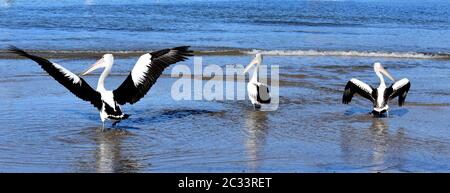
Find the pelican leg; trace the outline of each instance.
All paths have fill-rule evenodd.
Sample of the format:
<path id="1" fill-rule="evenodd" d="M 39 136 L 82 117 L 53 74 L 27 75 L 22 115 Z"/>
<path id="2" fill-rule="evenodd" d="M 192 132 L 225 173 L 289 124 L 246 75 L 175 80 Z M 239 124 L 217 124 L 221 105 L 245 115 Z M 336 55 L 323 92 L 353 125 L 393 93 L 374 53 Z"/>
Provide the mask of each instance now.
<path id="1" fill-rule="evenodd" d="M 105 124 L 104 121 L 102 121 L 101 132 L 104 132 L 104 128 Z"/>
<path id="2" fill-rule="evenodd" d="M 118 122 L 119 124 L 120 120 L 116 121 L 113 121 L 112 126 L 115 127 Z"/>

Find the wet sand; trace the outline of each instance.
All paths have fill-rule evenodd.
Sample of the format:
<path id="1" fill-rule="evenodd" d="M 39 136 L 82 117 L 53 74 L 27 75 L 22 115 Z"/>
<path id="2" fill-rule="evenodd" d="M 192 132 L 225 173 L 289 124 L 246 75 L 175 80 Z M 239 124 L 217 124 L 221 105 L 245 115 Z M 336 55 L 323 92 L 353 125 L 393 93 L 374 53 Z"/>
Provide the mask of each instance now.
<path id="1" fill-rule="evenodd" d="M 450 168 L 450 124 L 447 120 L 450 114 L 449 60 L 439 60 L 356 57 L 325 57 L 266 56 L 264 64 L 280 66 L 280 108 L 273 112 L 255 112 L 248 101 L 175 101 L 171 99 L 170 89 L 176 78 L 170 78 L 170 69 L 166 70 L 164 75 L 154 86 L 146 97 L 135 105 L 122 107 L 124 111 L 133 115 L 127 120 L 119 123 L 119 129 L 112 129 L 101 132 L 98 112 L 89 104 L 75 97 L 42 71 L 35 63 L 26 60 L 8 59 L 0 60 L 0 171 L 5 172 L 448 172 Z M 391 110 L 389 118 L 374 118 L 368 115 L 371 105 L 365 99 L 355 98 L 349 106 L 341 104 L 342 91 L 347 81 L 354 77 L 376 86 L 378 82 L 371 64 L 376 61 L 383 63 L 397 80 L 406 76 L 411 80 L 412 86 L 404 107 L 398 107 L 395 100 L 390 103 Z M 134 58 L 116 58 L 112 76 L 107 79 L 107 88 L 112 89 L 121 83 L 134 64 Z M 230 56 L 203 56 L 203 63 L 224 66 L 228 64 L 247 64 L 252 57 L 248 55 Z M 84 60 L 56 57 L 55 61 L 75 72 L 79 72 L 95 60 Z M 97 74 L 86 78 L 91 85 L 96 86 Z M 180 64 L 193 65 L 193 59 Z"/>

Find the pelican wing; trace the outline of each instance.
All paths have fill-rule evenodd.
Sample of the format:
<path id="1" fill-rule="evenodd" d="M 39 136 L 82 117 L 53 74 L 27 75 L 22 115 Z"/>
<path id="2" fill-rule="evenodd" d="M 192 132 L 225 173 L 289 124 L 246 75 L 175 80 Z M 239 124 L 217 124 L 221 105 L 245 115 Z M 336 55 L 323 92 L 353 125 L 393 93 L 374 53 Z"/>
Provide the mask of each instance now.
<path id="1" fill-rule="evenodd" d="M 405 78 L 394 83 L 386 90 L 385 99 L 387 101 L 386 99 L 391 100 L 398 96 L 398 102 L 399 106 L 403 106 L 404 102 L 409 91 L 411 85 L 409 80 Z"/>
<path id="2" fill-rule="evenodd" d="M 342 102 L 345 104 L 346 104 L 350 103 L 352 99 L 354 94 L 356 93 L 365 98 L 373 102 L 375 101 L 375 99 L 372 94 L 373 90 L 374 90 L 372 87 L 361 81 L 353 78 L 349 81 L 348 82 L 346 86 L 344 91 L 343 96 Z"/>
<path id="3" fill-rule="evenodd" d="M 88 84 L 85 80 L 78 76 L 61 66 L 55 63 L 53 63 L 44 58 L 39 57 L 28 53 L 16 47 L 12 46 L 9 49 L 10 52 L 18 55 L 23 56 L 34 61 L 40 65 L 42 69 L 43 69 L 51 76 L 76 96 L 85 101 L 89 101 L 92 104 L 98 109 L 100 110 L 102 106 L 101 94 L 88 85 Z"/>
<path id="4" fill-rule="evenodd" d="M 256 98 L 259 103 L 265 104 L 269 104 L 271 100 L 269 89 L 267 85 L 262 83 L 258 83 L 253 83 L 256 85 L 257 93 L 257 98 Z"/>
<path id="5" fill-rule="evenodd" d="M 260 104 L 270 104 L 271 100 L 271 98 L 269 90 L 268 85 L 258 82 L 249 82 L 247 86 L 248 95 L 251 100 L 254 101 L 258 102 Z"/>
<path id="6" fill-rule="evenodd" d="M 135 103 L 145 96 L 145 95 L 155 83 L 162 73 L 164 69 L 173 64 L 187 59 L 187 56 L 192 56 L 192 51 L 188 50 L 189 46 L 185 46 L 181 47 L 177 47 L 169 49 L 165 49 L 149 53 L 152 59 L 148 62 L 142 63 L 138 62 L 133 68 L 131 72 L 123 83 L 115 90 L 113 92 L 115 101 L 122 105 L 126 103 L 134 104 Z"/>

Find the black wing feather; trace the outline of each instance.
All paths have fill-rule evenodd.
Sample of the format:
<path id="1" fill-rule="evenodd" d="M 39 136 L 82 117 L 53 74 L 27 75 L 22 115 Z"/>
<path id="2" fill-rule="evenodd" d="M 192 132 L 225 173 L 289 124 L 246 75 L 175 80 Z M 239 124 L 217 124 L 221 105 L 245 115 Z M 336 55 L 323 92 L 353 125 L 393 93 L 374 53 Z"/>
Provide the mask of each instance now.
<path id="1" fill-rule="evenodd" d="M 372 94 L 364 90 L 357 85 L 351 81 L 348 81 L 348 82 L 345 87 L 344 93 L 343 94 L 342 103 L 346 104 L 350 103 L 352 99 L 354 94 L 356 93 L 372 102 L 376 101 Z M 371 86 L 372 90 L 373 93 L 374 89 Z"/>
<path id="2" fill-rule="evenodd" d="M 86 81 L 80 77 L 80 83 L 75 83 L 69 78 L 68 78 L 66 74 L 61 71 L 52 63 L 46 59 L 28 53 L 14 46 L 10 46 L 9 49 L 10 52 L 18 55 L 23 56 L 32 60 L 39 64 L 46 72 L 76 96 L 85 101 L 88 101 L 96 107 L 99 111 L 102 107 L 101 94 L 88 85 Z"/>
<path id="3" fill-rule="evenodd" d="M 165 49 L 157 51 L 150 53 L 151 57 L 151 61 L 148 65 L 148 71 L 144 72 L 145 78 L 139 85 L 135 86 L 132 77 L 132 73 L 130 73 L 126 79 L 117 89 L 113 91 L 114 97 L 117 103 L 123 105 L 126 103 L 134 104 L 146 95 L 146 94 L 155 83 L 165 69 L 172 64 L 182 61 L 186 60 L 188 56 L 192 56 L 193 52 L 189 50 L 189 46 L 182 46 L 169 49 Z"/>
<path id="4" fill-rule="evenodd" d="M 391 100 L 398 96 L 398 102 L 399 106 L 403 106 L 404 102 L 409 91 L 411 85 L 409 81 L 406 84 L 396 90 L 393 87 L 395 83 L 394 83 L 388 88 L 387 88 L 386 92 L 385 99 L 387 99 Z"/>
<path id="5" fill-rule="evenodd" d="M 257 88 L 257 101 L 262 104 L 270 104 L 271 100 L 269 89 L 266 85 L 262 84 L 258 85 L 259 84 L 255 84 Z"/>

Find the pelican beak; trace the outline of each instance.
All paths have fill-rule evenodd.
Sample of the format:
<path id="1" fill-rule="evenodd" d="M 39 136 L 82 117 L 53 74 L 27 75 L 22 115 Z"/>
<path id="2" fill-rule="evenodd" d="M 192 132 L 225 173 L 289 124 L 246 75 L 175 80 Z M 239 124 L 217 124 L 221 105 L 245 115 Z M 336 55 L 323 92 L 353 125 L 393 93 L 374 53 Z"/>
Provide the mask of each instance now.
<path id="1" fill-rule="evenodd" d="M 248 72 L 253 65 L 255 64 L 257 64 L 253 61 L 249 63 L 244 70 L 244 74 Z"/>
<path id="2" fill-rule="evenodd" d="M 258 64 L 258 61 L 256 56 L 246 67 L 244 70 L 244 74 L 248 72 L 253 65 Z"/>
<path id="3" fill-rule="evenodd" d="M 259 54 L 256 54 L 255 58 L 250 62 L 244 70 L 244 74 L 248 72 L 252 66 L 258 64 L 257 68 L 258 68 L 262 61 L 262 55 L 258 53 Z"/>
<path id="4" fill-rule="evenodd" d="M 96 63 L 95 63 L 91 65 L 91 66 L 81 73 L 80 72 L 79 76 L 83 76 L 88 74 L 97 69 L 102 67 L 103 61 L 104 63 L 103 59 L 98 60 Z"/>
<path id="5" fill-rule="evenodd" d="M 387 77 L 394 82 L 395 82 L 395 80 L 391 74 L 384 68 L 382 67 L 380 70 L 381 73 L 383 74 Z"/>

